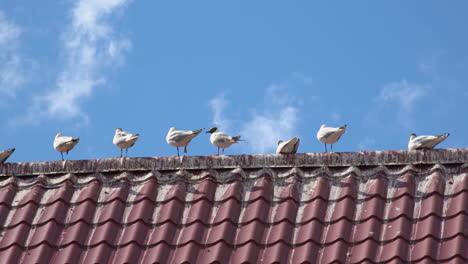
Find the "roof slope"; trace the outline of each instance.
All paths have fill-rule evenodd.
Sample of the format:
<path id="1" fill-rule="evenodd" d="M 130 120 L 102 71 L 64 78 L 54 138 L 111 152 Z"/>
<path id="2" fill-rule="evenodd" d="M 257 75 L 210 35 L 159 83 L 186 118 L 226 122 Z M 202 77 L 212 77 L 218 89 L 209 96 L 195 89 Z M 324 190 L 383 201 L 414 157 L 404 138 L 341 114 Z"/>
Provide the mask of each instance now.
<path id="1" fill-rule="evenodd" d="M 468 149 L 426 151 L 398 151 L 280 155 L 259 155 L 188 157 L 124 158 L 78 161 L 35 162 L 0 165 L 0 259 L 6 263 L 89 263 L 168 263 L 240 263 L 244 262 L 285 263 L 394 263 L 409 262 L 416 263 L 439 262 L 468 263 Z"/>

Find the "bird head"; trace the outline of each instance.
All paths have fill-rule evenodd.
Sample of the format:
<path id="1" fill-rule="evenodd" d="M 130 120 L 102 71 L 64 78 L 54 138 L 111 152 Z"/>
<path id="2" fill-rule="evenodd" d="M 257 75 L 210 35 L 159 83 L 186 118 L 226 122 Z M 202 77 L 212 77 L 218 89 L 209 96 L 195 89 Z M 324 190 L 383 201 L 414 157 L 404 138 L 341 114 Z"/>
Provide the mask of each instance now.
<path id="1" fill-rule="evenodd" d="M 213 127 L 209 129 L 206 133 L 213 133 L 218 131 L 218 128 L 217 127 Z"/>
<path id="2" fill-rule="evenodd" d="M 62 133 L 60 132 L 56 134 L 55 138 L 62 137 Z"/>

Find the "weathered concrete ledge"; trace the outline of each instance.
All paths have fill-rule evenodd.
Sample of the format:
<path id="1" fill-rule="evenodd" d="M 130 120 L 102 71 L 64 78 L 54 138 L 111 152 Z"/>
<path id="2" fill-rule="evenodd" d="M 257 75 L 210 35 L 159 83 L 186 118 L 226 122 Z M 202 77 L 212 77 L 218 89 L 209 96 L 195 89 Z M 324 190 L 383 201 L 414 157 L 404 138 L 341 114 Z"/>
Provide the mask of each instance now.
<path id="1" fill-rule="evenodd" d="M 83 173 L 125 171 L 178 170 L 182 168 L 187 170 L 210 169 L 229 169 L 241 167 L 245 169 L 270 167 L 274 168 L 283 167 L 310 167 L 333 166 L 363 166 L 394 165 L 423 164 L 453 164 L 468 163 L 468 148 L 461 149 L 441 149 L 421 151 L 371 151 L 327 153 L 305 153 L 286 155 L 267 154 L 261 155 L 210 156 L 160 157 L 128 158 L 117 158 L 86 160 L 10 163 L 0 164 L 0 176 L 27 176 L 66 173 Z"/>

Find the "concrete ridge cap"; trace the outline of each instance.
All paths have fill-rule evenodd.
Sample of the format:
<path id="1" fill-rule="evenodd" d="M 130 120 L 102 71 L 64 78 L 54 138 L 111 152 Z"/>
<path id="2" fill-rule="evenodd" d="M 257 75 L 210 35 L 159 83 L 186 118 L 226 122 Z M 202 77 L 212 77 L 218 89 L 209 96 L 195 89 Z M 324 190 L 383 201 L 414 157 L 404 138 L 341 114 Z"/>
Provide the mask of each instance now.
<path id="1" fill-rule="evenodd" d="M 403 150 L 379 151 L 339 152 L 320 153 L 276 154 L 235 155 L 231 156 L 169 156 L 157 157 L 115 158 L 80 160 L 10 163 L 0 164 L 0 176 L 27 176 L 72 173 L 115 172 L 122 171 L 144 171 L 159 170 L 166 171 L 183 169 L 188 170 L 219 169 L 229 169 L 238 168 L 251 169 L 268 167 L 275 168 L 338 166 L 381 166 L 417 164 L 451 164 L 468 163 L 468 148 L 455 149 L 415 150 L 411 151 Z"/>

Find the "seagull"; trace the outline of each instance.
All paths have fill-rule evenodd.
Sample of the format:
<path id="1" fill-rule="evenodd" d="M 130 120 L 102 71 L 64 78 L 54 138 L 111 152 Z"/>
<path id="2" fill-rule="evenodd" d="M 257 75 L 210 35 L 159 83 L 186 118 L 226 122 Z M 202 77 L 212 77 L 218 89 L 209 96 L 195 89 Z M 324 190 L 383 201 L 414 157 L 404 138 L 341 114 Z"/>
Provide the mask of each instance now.
<path id="1" fill-rule="evenodd" d="M 12 155 L 15 150 L 15 148 L 10 148 L 12 149 L 8 149 L 6 150 L 0 151 L 0 164 L 3 163 Z"/>
<path id="2" fill-rule="evenodd" d="M 63 136 L 61 132 L 59 132 L 55 137 L 55 139 L 53 145 L 56 150 L 61 153 L 62 159 L 63 160 L 64 160 L 63 156 L 63 152 L 66 152 L 68 156 L 68 152 L 79 142 L 80 138 L 78 137 L 75 138 L 71 137 Z"/>
<path id="3" fill-rule="evenodd" d="M 408 146 L 409 151 L 410 150 L 421 149 L 432 149 L 438 144 L 447 138 L 447 137 L 451 134 L 447 133 L 441 135 L 433 136 L 429 135 L 417 136 L 414 133 L 410 135 Z"/>
<path id="4" fill-rule="evenodd" d="M 279 140 L 278 143 L 276 154 L 291 154 L 296 153 L 300 142 L 300 139 L 296 137 L 295 137 L 287 141 L 285 141 Z"/>
<path id="5" fill-rule="evenodd" d="M 325 152 L 327 152 L 327 144 L 331 144 L 331 151 L 333 151 L 332 146 L 332 145 L 340 139 L 341 135 L 345 133 L 347 125 L 342 126 L 337 128 L 333 127 L 327 127 L 326 125 L 322 125 L 317 133 L 317 139 L 321 142 L 325 144 Z"/>
<path id="6" fill-rule="evenodd" d="M 224 153 L 224 149 L 227 148 L 233 144 L 238 142 L 241 141 L 240 138 L 242 136 L 238 136 L 232 137 L 227 134 L 223 132 L 220 132 L 217 127 L 212 127 L 211 129 L 206 132 L 207 133 L 211 133 L 210 140 L 211 143 L 217 147 L 218 147 L 218 151 L 217 155 L 219 155 L 219 151 L 220 147 L 223 151 L 223 155 Z"/>
<path id="7" fill-rule="evenodd" d="M 171 127 L 168 132 L 166 138 L 167 143 L 171 145 L 172 146 L 177 147 L 177 153 L 179 157 L 179 147 L 184 147 L 184 153 L 187 153 L 187 147 L 191 140 L 199 134 L 203 129 L 199 129 L 194 131 L 186 131 L 176 130 L 176 128 L 172 127 Z"/>
<path id="8" fill-rule="evenodd" d="M 115 129 L 115 134 L 113 138 L 113 144 L 117 146 L 121 150 L 121 154 L 120 157 L 122 157 L 122 149 L 126 149 L 126 156 L 128 156 L 128 148 L 132 147 L 135 143 L 139 137 L 139 134 L 135 134 L 135 135 L 128 132 L 124 131 L 120 128 Z"/>

